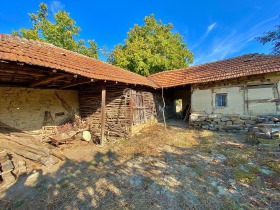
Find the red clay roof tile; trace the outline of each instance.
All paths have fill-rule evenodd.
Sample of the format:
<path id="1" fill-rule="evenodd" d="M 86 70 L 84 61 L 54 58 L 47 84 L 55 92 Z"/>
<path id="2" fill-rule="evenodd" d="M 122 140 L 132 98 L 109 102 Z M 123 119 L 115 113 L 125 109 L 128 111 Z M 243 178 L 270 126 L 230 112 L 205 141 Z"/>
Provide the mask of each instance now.
<path id="1" fill-rule="evenodd" d="M 213 62 L 191 67 L 184 69 L 166 71 L 151 75 L 148 78 L 152 80 L 157 84 L 163 87 L 171 87 L 190 84 L 201 83 L 221 80 L 237 78 L 238 77 L 254 75 L 265 73 L 278 72 L 280 71 L 280 55 L 249 54 L 237 57 L 220 61 Z"/>
<path id="2" fill-rule="evenodd" d="M 83 55 L 60 48 L 47 43 L 46 43 L 0 34 L 0 59 L 8 61 L 16 61 L 27 64 L 51 68 L 96 79 L 121 82 L 131 84 L 143 85 L 158 88 L 159 86 L 166 87 L 171 87 L 189 84 L 201 83 L 235 78 L 239 77 L 280 71 L 280 56 L 257 54 L 250 54 L 230 59 L 195 66 L 184 69 L 165 71 L 152 75 L 147 78 L 131 72 Z"/>
<path id="3" fill-rule="evenodd" d="M 0 59 L 8 61 L 16 61 L 27 64 L 51 68 L 95 79 L 121 82 L 130 84 L 143 85 L 152 87 L 157 88 L 158 86 L 147 78 L 134 73 L 114 66 L 103 62 L 99 60 L 88 57 L 74 52 L 63 49 L 50 44 L 11 36 L 7 35 L 0 34 Z"/>

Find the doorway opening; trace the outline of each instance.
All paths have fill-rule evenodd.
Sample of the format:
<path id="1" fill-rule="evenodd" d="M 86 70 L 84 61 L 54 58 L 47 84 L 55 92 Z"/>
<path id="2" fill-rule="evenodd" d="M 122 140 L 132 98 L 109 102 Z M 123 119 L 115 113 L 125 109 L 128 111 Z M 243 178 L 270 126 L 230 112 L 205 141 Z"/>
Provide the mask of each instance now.
<path id="1" fill-rule="evenodd" d="M 183 108 L 182 99 L 177 99 L 175 100 L 176 112 L 176 118 L 178 119 L 182 119 L 183 117 Z"/>

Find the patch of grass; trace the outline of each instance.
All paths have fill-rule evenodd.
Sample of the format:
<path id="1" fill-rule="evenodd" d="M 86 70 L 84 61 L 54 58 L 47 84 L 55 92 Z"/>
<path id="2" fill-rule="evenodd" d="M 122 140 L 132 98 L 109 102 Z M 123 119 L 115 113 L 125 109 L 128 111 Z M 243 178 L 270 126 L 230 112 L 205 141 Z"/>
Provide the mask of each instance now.
<path id="1" fill-rule="evenodd" d="M 232 198 L 224 197 L 223 196 L 223 201 L 221 206 L 221 210 L 237 210 L 241 209 L 239 204 L 237 200 Z"/>
<path id="2" fill-rule="evenodd" d="M 71 176 L 70 175 L 66 175 L 66 176 L 62 178 L 62 179 L 58 181 L 58 183 L 62 189 L 67 188 L 71 187 L 70 186 L 70 180 Z"/>
<path id="3" fill-rule="evenodd" d="M 280 174 L 280 162 L 278 162 L 274 161 L 274 163 L 272 160 L 271 162 L 267 162 L 266 165 L 270 168 L 268 169 L 272 170 L 277 173 Z"/>
<path id="4" fill-rule="evenodd" d="M 18 208 L 24 204 L 26 202 L 23 200 L 20 200 L 13 202 L 12 207 L 14 208 Z"/>
<path id="5" fill-rule="evenodd" d="M 34 188 L 38 190 L 42 190 L 47 189 L 46 184 L 47 180 L 46 179 L 42 179 L 40 183 L 35 186 Z"/>
<path id="6" fill-rule="evenodd" d="M 219 152 L 224 155 L 230 157 L 228 156 L 232 156 L 236 155 L 234 150 L 227 149 L 220 147 L 218 147 L 218 152 Z"/>
<path id="7" fill-rule="evenodd" d="M 236 167 L 243 164 L 244 166 L 244 164 L 248 164 L 248 159 L 245 158 L 240 156 L 235 156 L 237 157 L 228 157 L 225 163 L 227 166 Z"/>
<path id="8" fill-rule="evenodd" d="M 256 181 L 258 177 L 256 174 L 249 170 L 250 171 L 245 171 L 239 168 L 235 168 L 234 171 L 233 175 L 235 180 L 238 182 L 248 184 L 250 184 Z"/>
<path id="9" fill-rule="evenodd" d="M 193 163 L 189 165 L 192 169 L 193 167 L 193 171 L 200 176 L 204 176 L 209 174 L 206 172 L 208 172 L 205 168 L 201 166 L 197 163 L 193 162 Z"/>
<path id="10" fill-rule="evenodd" d="M 209 131 L 203 131 L 201 132 L 200 132 L 198 137 L 197 137 L 199 144 L 197 146 L 200 152 L 211 153 L 213 153 L 212 152 L 216 146 L 216 135 Z"/>
<path id="11" fill-rule="evenodd" d="M 242 149 L 242 153 L 243 155 L 247 155 L 250 156 L 255 155 L 256 151 L 257 150 L 253 147 L 250 147 Z"/>

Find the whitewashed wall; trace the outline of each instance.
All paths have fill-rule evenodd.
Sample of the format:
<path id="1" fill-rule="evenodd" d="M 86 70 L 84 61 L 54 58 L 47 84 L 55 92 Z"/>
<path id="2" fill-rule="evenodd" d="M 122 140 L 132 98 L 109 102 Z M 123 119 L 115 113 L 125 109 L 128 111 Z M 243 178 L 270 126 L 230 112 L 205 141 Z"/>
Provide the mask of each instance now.
<path id="1" fill-rule="evenodd" d="M 193 88 L 191 97 L 192 111 L 193 114 L 225 114 L 260 115 L 275 115 L 280 114 L 279 102 L 270 102 L 269 100 L 279 98 L 280 78 L 277 74 L 272 76 L 267 76 L 268 80 L 265 84 L 263 82 L 256 80 L 247 85 L 235 86 L 231 85 L 219 87 L 213 87 L 206 89 Z M 217 107 L 215 102 L 217 93 L 227 93 L 227 107 Z"/>

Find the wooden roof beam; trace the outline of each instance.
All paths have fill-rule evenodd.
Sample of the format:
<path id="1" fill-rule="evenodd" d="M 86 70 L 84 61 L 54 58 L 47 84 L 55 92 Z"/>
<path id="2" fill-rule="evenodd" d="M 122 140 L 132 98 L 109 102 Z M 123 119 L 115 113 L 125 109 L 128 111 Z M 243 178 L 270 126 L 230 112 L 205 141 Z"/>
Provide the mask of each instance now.
<path id="1" fill-rule="evenodd" d="M 91 80 L 86 80 L 78 81 L 71 83 L 59 89 L 65 89 L 76 86 L 89 83 L 94 82 L 94 79 L 89 79 Z"/>
<path id="2" fill-rule="evenodd" d="M 64 73 L 64 75 L 48 76 L 45 77 L 39 80 L 33 82 L 28 86 L 33 87 L 34 87 L 42 85 L 48 84 L 57 80 L 62 79 L 69 76 L 70 75 L 65 75 Z"/>

